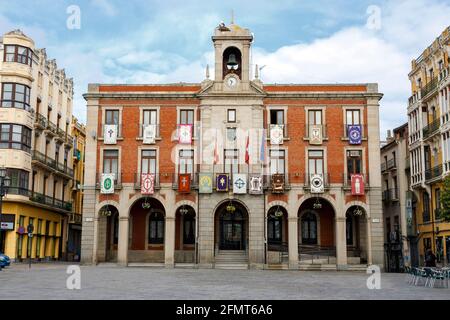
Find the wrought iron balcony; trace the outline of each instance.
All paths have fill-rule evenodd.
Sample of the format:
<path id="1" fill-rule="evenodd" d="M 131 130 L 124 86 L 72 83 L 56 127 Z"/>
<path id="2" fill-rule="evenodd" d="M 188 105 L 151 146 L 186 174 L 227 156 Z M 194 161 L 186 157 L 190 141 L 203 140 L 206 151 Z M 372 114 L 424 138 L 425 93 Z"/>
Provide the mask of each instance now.
<path id="1" fill-rule="evenodd" d="M 72 211 L 72 203 L 68 202 L 44 195 L 40 193 L 34 192 L 30 192 L 30 199 L 31 201 L 50 206 L 59 209 L 67 211 Z"/>
<path id="2" fill-rule="evenodd" d="M 427 181 L 432 180 L 438 178 L 442 175 L 443 171 L 443 167 L 442 164 L 440 164 L 432 168 L 427 169 L 425 172 L 425 180 Z"/>
<path id="3" fill-rule="evenodd" d="M 387 168 L 390 169 L 395 169 L 396 167 L 396 159 L 392 158 L 393 159 L 388 160 L 387 164 Z"/>
<path id="4" fill-rule="evenodd" d="M 424 98 L 429 94 L 433 92 L 433 91 L 437 89 L 439 82 L 439 81 L 438 77 L 435 77 L 429 82 L 421 89 L 421 94 L 422 98 Z"/>
<path id="5" fill-rule="evenodd" d="M 326 124 L 323 124 L 319 125 L 305 125 L 305 139 L 311 139 L 312 135 L 312 129 L 316 127 L 322 128 L 321 129 L 322 139 L 327 139 L 328 137 L 327 126 Z"/>
<path id="6" fill-rule="evenodd" d="M 381 165 L 381 172 L 383 172 L 387 171 L 387 164 L 384 162 L 382 162 Z"/>
<path id="7" fill-rule="evenodd" d="M 423 129 L 423 138 L 426 139 L 431 136 L 440 129 L 440 118 L 438 118 L 434 120 L 429 124 L 425 127 Z"/>
<path id="8" fill-rule="evenodd" d="M 35 127 L 42 130 L 47 128 L 47 120 L 44 116 L 39 113 L 36 113 L 35 122 Z"/>

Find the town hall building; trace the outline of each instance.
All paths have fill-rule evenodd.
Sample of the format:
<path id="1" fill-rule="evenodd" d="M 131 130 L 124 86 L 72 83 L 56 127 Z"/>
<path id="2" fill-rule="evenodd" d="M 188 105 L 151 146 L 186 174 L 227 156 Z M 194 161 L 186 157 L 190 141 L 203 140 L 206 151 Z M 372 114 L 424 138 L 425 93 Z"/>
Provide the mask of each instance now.
<path id="1" fill-rule="evenodd" d="M 334 270 L 362 269 L 371 264 L 384 265 L 384 242 L 380 164 L 379 102 L 382 97 L 376 84 L 265 84 L 259 78 L 258 65 L 252 73 L 250 54 L 253 37 L 250 31 L 233 24 L 217 26 L 212 39 L 215 52 L 215 62 L 211 76 L 208 66 L 202 83 L 153 84 L 128 85 L 92 84 L 84 96 L 87 102 L 87 116 L 81 262 L 87 264 L 114 262 L 123 265 L 157 265 L 173 267 L 182 265 L 203 268 L 258 268 Z"/>

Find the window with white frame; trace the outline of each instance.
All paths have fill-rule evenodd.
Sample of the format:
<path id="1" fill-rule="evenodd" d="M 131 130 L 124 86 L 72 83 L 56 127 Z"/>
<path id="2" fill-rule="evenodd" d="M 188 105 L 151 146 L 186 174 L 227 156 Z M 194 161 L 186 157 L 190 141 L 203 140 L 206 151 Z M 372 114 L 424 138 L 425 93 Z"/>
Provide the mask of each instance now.
<path id="1" fill-rule="evenodd" d="M 309 150 L 308 153 L 308 164 L 309 174 L 324 174 L 324 151 L 322 150 Z"/>
<path id="2" fill-rule="evenodd" d="M 270 150 L 270 171 L 272 175 L 275 174 L 285 174 L 286 172 L 286 151 L 284 150 Z"/>

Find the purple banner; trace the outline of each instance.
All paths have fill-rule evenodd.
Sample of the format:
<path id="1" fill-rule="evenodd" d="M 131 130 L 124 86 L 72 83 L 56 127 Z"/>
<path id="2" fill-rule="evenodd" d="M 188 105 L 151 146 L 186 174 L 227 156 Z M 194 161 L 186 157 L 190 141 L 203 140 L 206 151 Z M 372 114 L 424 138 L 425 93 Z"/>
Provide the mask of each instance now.
<path id="1" fill-rule="evenodd" d="M 352 145 L 360 145 L 362 142 L 362 129 L 361 125 L 348 125 L 348 131 L 349 143 Z"/>

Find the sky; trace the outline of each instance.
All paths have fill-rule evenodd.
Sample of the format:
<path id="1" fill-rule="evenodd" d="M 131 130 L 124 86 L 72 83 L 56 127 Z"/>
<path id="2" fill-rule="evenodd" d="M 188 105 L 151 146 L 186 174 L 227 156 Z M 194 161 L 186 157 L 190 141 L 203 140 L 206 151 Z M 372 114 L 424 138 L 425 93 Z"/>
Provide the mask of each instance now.
<path id="1" fill-rule="evenodd" d="M 86 119 L 86 105 L 82 96 L 87 90 L 88 83 L 153 83 L 200 82 L 204 79 L 206 65 L 213 66 L 214 59 L 211 38 L 215 27 L 222 21 L 229 24 L 233 10 L 235 23 L 252 31 L 255 38 L 252 50 L 252 65 L 264 66 L 260 78 L 265 83 L 378 83 L 380 92 L 384 93 L 380 108 L 381 134 L 406 122 L 407 99 L 411 94 L 408 76 L 412 60 L 418 57 L 450 24 L 450 0 L 314 0 L 227 1 L 133 0 L 38 0 L 0 0 L 0 34 L 19 28 L 34 40 L 37 48 L 47 48 L 48 59 L 56 59 L 59 68 L 65 68 L 67 77 L 73 77 L 75 82 L 74 115 L 84 123 Z M 76 17 L 73 10 L 75 4 L 80 11 Z"/>

